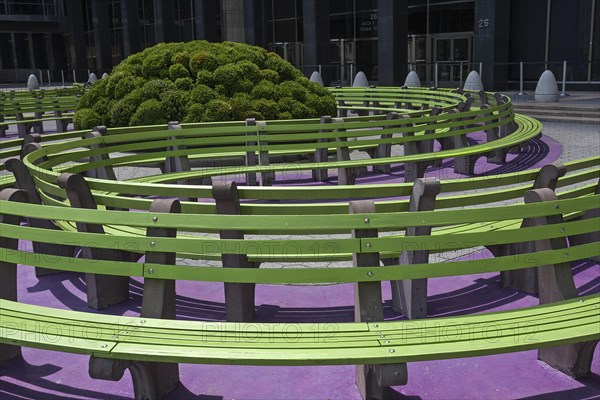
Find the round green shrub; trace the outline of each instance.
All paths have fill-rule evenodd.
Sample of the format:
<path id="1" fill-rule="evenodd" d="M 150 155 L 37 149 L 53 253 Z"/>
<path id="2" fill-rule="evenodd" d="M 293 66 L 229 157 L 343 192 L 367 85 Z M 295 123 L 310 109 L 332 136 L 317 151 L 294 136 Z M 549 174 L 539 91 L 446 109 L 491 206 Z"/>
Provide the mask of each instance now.
<path id="1" fill-rule="evenodd" d="M 181 64 L 185 66 L 189 66 L 190 57 L 189 53 L 185 51 L 182 51 L 175 53 L 170 61 L 174 64 Z"/>
<path id="2" fill-rule="evenodd" d="M 243 77 L 253 82 L 257 82 L 262 79 L 260 72 L 260 68 L 255 64 L 250 61 L 246 60 L 241 60 L 243 61 L 239 61 L 235 64 L 240 71 Z"/>
<path id="3" fill-rule="evenodd" d="M 254 109 L 259 112 L 267 119 L 276 119 L 278 114 L 280 110 L 278 105 L 275 101 L 262 98 L 264 99 L 255 100 L 254 105 Z"/>
<path id="4" fill-rule="evenodd" d="M 181 64 L 177 63 L 172 65 L 169 68 L 169 76 L 172 81 L 175 81 L 180 78 L 185 78 L 190 76 L 189 72 L 185 66 Z"/>
<path id="5" fill-rule="evenodd" d="M 198 85 L 190 92 L 190 98 L 193 103 L 204 104 L 210 101 L 219 97 L 216 91 L 205 85 Z"/>
<path id="6" fill-rule="evenodd" d="M 102 120 L 99 114 L 93 110 L 89 108 L 84 108 L 79 110 L 73 119 L 73 122 L 76 130 L 90 129 L 94 127 L 102 124 Z"/>
<path id="7" fill-rule="evenodd" d="M 115 101 L 107 98 L 103 98 L 94 104 L 93 109 L 101 118 L 101 124 L 106 125 L 110 124 L 110 114 L 111 110 L 114 105 Z"/>
<path id="8" fill-rule="evenodd" d="M 280 78 L 278 73 L 276 71 L 269 69 L 262 69 L 264 70 L 260 70 L 259 76 L 260 74 L 261 79 L 269 81 L 273 83 L 278 83 Z"/>
<path id="9" fill-rule="evenodd" d="M 217 58 L 212 54 L 206 51 L 200 51 L 193 54 L 190 58 L 189 67 L 190 65 L 190 71 L 194 74 L 201 70 L 205 70 L 214 71 L 219 65 Z"/>
<path id="10" fill-rule="evenodd" d="M 132 126 L 137 125 L 151 125 L 166 124 L 168 121 L 163 111 L 161 103 L 155 99 L 150 99 L 143 102 L 138 108 L 132 117 L 130 123 Z"/>
<path id="11" fill-rule="evenodd" d="M 284 92 L 289 96 L 300 102 L 304 102 L 307 96 L 307 92 L 305 88 L 299 83 L 295 81 L 285 81 L 280 84 L 280 87 L 284 89 Z"/>
<path id="12" fill-rule="evenodd" d="M 118 100 L 123 98 L 128 94 L 135 89 L 136 89 L 136 84 L 134 80 L 130 79 L 121 79 L 116 85 L 114 91 L 114 98 Z"/>
<path id="13" fill-rule="evenodd" d="M 194 83 L 192 79 L 188 77 L 184 77 L 186 78 L 179 78 L 175 80 L 175 86 L 177 90 L 189 91 L 193 90 L 194 86 Z"/>
<path id="14" fill-rule="evenodd" d="M 111 109 L 110 114 L 110 126 L 128 126 L 132 117 L 136 110 L 143 101 L 142 89 L 138 88 L 133 91 L 123 98 L 115 103 Z"/>
<path id="15" fill-rule="evenodd" d="M 184 43 L 162 43 L 130 56 L 114 68 L 108 79 L 100 80 L 81 98 L 76 115 L 78 121 L 96 119 L 96 124 L 104 124 L 110 127 L 165 123 L 170 120 L 189 122 L 226 120 L 243 120 L 247 118 L 268 119 L 283 118 L 287 119 L 316 117 L 336 114 L 335 100 L 328 90 L 311 82 L 295 68 L 276 54 L 251 45 L 230 42 L 212 43 L 205 41 L 193 41 Z"/>
<path id="16" fill-rule="evenodd" d="M 143 85 L 142 90 L 142 94 L 145 99 L 159 99 L 160 95 L 164 92 L 169 90 L 173 90 L 175 87 L 174 83 L 168 80 L 164 79 L 155 79 L 147 82 Z"/>
<path id="17" fill-rule="evenodd" d="M 227 102 L 219 99 L 215 99 L 208 102 L 201 121 L 227 121 L 232 120 L 232 109 L 231 105 Z"/>
<path id="18" fill-rule="evenodd" d="M 196 82 L 199 84 L 208 85 L 206 86 L 213 87 L 215 84 L 214 78 L 214 74 L 212 71 L 206 70 L 200 70 L 199 72 L 198 70 L 196 77 L 197 77 Z"/>
<path id="19" fill-rule="evenodd" d="M 202 122 L 202 118 L 205 110 L 203 104 L 193 103 L 189 105 L 185 111 L 185 115 L 182 122 L 189 123 Z"/>
<path id="20" fill-rule="evenodd" d="M 286 111 L 279 113 L 277 119 L 282 120 L 286 120 L 293 119 L 292 114 Z"/>
<path id="21" fill-rule="evenodd" d="M 281 98 L 283 93 L 279 90 L 276 85 L 269 81 L 263 80 L 253 88 L 251 92 L 251 96 L 255 99 L 259 99 L 263 98 L 277 101 Z"/>
<path id="22" fill-rule="evenodd" d="M 190 101 L 190 97 L 188 92 L 180 90 L 173 90 L 162 93 L 160 97 L 161 107 L 168 121 L 182 121 L 185 115 L 186 110 L 187 106 Z"/>

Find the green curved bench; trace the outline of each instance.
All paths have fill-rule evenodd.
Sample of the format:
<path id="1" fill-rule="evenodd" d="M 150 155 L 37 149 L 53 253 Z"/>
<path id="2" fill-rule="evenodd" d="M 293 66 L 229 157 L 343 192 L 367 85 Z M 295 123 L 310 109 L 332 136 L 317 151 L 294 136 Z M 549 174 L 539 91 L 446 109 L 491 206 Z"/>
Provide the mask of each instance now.
<path id="1" fill-rule="evenodd" d="M 366 380 L 357 382 L 365 398 L 383 398 L 389 387 L 406 383 L 406 362 L 461 357 L 540 349 L 539 358 L 571 375 L 580 376 L 588 372 L 592 353 L 600 335 L 598 295 L 577 298 L 568 262 L 598 255 L 598 240 L 579 242 L 573 238 L 596 232 L 600 217 L 596 216 L 566 222 L 561 215 L 598 210 L 599 195 L 558 200 L 550 189 L 536 189 L 524 195 L 528 204 L 476 209 L 375 213 L 373 202 L 352 202 L 350 214 L 337 216 L 334 222 L 328 215 L 299 216 L 250 216 L 177 214 L 177 201 L 156 200 L 150 213 L 78 209 L 21 203 L 27 199 L 23 191 L 8 190 L 1 197 L 3 244 L 0 255 L 6 277 L 15 277 L 16 263 L 79 272 L 144 277 L 146 285 L 140 318 L 93 315 L 21 304 L 3 295 L 0 341 L 8 345 L 21 345 L 90 355 L 90 374 L 94 378 L 119 380 L 126 368 L 131 370 L 137 398 L 158 398 L 178 380 L 177 362 L 270 365 L 367 364 L 357 367 Z M 307 325 L 301 324 L 245 324 L 173 321 L 174 281 L 181 279 L 224 282 L 231 285 L 298 283 L 356 282 L 356 307 L 357 323 Z M 539 266 L 541 306 L 493 313 L 409 322 L 382 322 L 380 282 L 386 280 L 401 282 L 425 278 L 521 269 Z M 174 265 L 173 253 L 209 241 L 222 257 L 245 253 L 242 244 L 267 247 L 273 252 L 283 252 L 283 246 L 272 246 L 273 239 L 236 239 L 174 238 L 177 231 L 197 228 L 217 231 L 257 229 L 285 232 L 334 229 L 352 231 L 352 238 L 330 239 L 340 250 L 354 253 L 354 267 L 268 270 L 240 267 L 215 268 Z M 96 224 L 139 226 L 147 229 L 148 237 L 132 239 L 138 250 L 146 253 L 145 263 L 97 258 L 92 261 L 71 257 L 41 257 L 16 249 L 15 238 L 57 244 L 67 242 L 97 249 L 120 249 L 119 243 L 132 238 L 89 232 L 71 233 L 15 225 L 19 216 Z M 527 253 L 489 259 L 417 264 L 421 252 L 443 244 L 449 249 L 462 248 L 465 240 L 472 246 L 527 240 L 535 242 L 535 258 Z M 377 237 L 377 230 L 404 230 L 407 225 L 415 229 L 496 220 L 501 216 L 503 220 L 524 219 L 531 223 L 501 232 L 483 232 L 476 235 L 454 234 L 436 236 Z M 404 265 L 379 266 L 380 251 L 403 247 L 411 260 Z M 289 238 L 279 242 L 295 243 L 301 251 L 308 251 L 322 240 Z M 39 331 L 41 325 L 61 327 L 51 342 L 33 334 Z M 432 335 L 438 325 L 460 328 L 447 335 Z M 82 327 L 91 327 L 101 335 L 90 341 Z M 286 340 L 285 332 L 299 332 L 294 343 Z M 234 343 L 227 340 L 228 335 L 253 339 Z M 1 354 L 16 354 L 18 348 L 5 346 Z M 4 278 L 5 287 L 17 284 Z M 263 338 L 262 331 L 274 335 Z M 316 328 L 322 335 L 314 337 Z"/>
<path id="2" fill-rule="evenodd" d="M 56 121 L 57 132 L 66 132 L 67 126 L 71 121 L 80 98 L 84 91 L 84 88 L 65 88 L 61 89 L 38 90 L 23 92 L 0 92 L 0 136 L 5 136 L 6 132 L 11 125 L 17 125 L 19 137 L 23 138 L 27 134 L 33 129 L 39 133 L 43 133 L 43 122 L 50 121 Z"/>

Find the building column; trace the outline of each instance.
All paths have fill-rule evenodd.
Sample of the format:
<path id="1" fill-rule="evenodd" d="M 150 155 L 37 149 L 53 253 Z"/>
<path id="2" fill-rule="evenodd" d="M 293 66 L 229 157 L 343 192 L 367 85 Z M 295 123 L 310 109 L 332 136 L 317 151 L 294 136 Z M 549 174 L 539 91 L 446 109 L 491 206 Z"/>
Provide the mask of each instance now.
<path id="1" fill-rule="evenodd" d="M 243 43 L 245 42 L 244 5 L 244 0 L 221 0 L 221 30 L 222 40 Z"/>
<path id="2" fill-rule="evenodd" d="M 303 0 L 303 20 L 304 42 L 303 64 L 305 65 L 304 74 L 309 75 L 316 70 L 318 64 L 328 65 L 331 59 L 329 50 L 330 44 L 330 31 L 329 0 Z M 322 75 L 324 82 L 329 82 L 334 79 L 333 72 L 326 68 L 322 70 Z"/>
<path id="3" fill-rule="evenodd" d="M 385 0 L 378 0 L 378 78 L 379 85 L 386 86 L 396 86 L 402 84 L 407 72 L 408 55 L 407 52 L 407 22 L 407 0 L 397 0 L 393 1 Z"/>
<path id="4" fill-rule="evenodd" d="M 71 68 L 79 71 L 88 69 L 83 26 L 83 16 L 82 5 L 80 1 L 67 1 L 67 14 L 69 17 L 69 21 L 68 25 L 69 29 L 71 44 L 71 48 L 68 50 L 71 52 L 73 64 Z M 80 83 L 82 79 L 87 79 L 87 76 L 84 77 L 82 72 L 79 72 L 77 79 Z"/>
<path id="5" fill-rule="evenodd" d="M 264 15 L 263 10 L 263 0 L 244 0 L 244 17 L 245 37 L 246 43 L 262 47 L 266 47 L 265 32 L 264 33 L 265 22 L 262 17 Z"/>
<path id="6" fill-rule="evenodd" d="M 481 77 L 485 91 L 499 90 L 503 90 L 507 88 L 508 73 L 508 59 L 510 8 L 510 2 L 503 0 L 475 0 L 474 43 L 474 61 L 476 65 L 482 63 L 482 73 Z M 500 63 L 504 63 L 504 65 L 496 65 Z"/>
<path id="7" fill-rule="evenodd" d="M 121 1 L 121 6 L 123 41 L 123 49 L 124 53 L 123 56 L 125 57 L 138 52 L 141 50 L 140 43 L 140 29 L 138 9 L 138 3 L 133 1 Z"/>
<path id="8" fill-rule="evenodd" d="M 200 40 L 206 40 L 212 42 L 216 42 L 221 41 L 221 36 L 217 24 L 217 16 L 219 12 L 218 2 L 211 0 L 194 0 L 195 26 L 195 39 Z"/>
<path id="9" fill-rule="evenodd" d="M 154 0 L 154 11 L 156 31 L 156 37 L 157 43 L 178 41 L 178 36 L 175 27 L 175 16 L 172 1 L 166 0 Z"/>
<path id="10" fill-rule="evenodd" d="M 11 32 L 10 34 L 12 46 L 11 47 L 11 51 L 13 62 L 13 68 L 18 70 L 19 66 L 17 50 L 16 37 L 14 32 Z"/>
<path id="11" fill-rule="evenodd" d="M 92 15 L 94 34 L 94 38 L 96 58 L 96 68 L 100 70 L 110 70 L 112 66 L 111 34 L 109 28 L 109 10 L 110 4 L 108 0 L 92 0 Z"/>
<path id="12" fill-rule="evenodd" d="M 66 69 L 67 67 L 67 55 L 65 51 L 65 39 L 63 35 L 59 33 L 50 34 L 51 49 L 52 58 L 50 67 L 55 70 Z"/>
<path id="13" fill-rule="evenodd" d="M 28 51 L 29 64 L 28 68 L 33 69 L 37 68 L 35 54 L 33 40 L 33 34 L 31 33 L 27 33 L 27 37 Z"/>

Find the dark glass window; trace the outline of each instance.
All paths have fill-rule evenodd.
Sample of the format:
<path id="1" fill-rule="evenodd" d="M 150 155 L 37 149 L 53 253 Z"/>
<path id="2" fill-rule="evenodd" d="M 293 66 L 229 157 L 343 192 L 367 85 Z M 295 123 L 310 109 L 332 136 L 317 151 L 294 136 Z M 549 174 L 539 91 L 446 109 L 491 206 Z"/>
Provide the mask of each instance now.
<path id="1" fill-rule="evenodd" d="M 55 0 L 2 0 L 0 3 L 0 14 L 5 15 L 33 15 L 52 16 L 56 16 L 56 7 Z"/>

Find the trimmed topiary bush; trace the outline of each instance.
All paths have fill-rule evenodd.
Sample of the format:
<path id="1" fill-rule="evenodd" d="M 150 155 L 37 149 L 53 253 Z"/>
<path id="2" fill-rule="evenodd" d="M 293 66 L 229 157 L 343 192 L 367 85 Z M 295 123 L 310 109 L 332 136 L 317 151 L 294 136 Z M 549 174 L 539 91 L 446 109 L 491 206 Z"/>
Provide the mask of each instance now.
<path id="1" fill-rule="evenodd" d="M 308 118 L 336 114 L 336 106 L 334 98 L 327 89 L 311 82 L 289 63 L 275 54 L 258 47 L 233 42 L 213 43 L 202 41 L 195 41 L 186 43 L 162 43 L 130 56 L 116 67 L 108 78 L 99 81 L 82 97 L 76 113 L 76 127 L 87 130 L 95 125 L 124 126 L 163 124 L 172 120 L 184 122 L 243 120 L 247 118 L 274 119 Z"/>
<path id="2" fill-rule="evenodd" d="M 90 129 L 95 126 L 102 125 L 102 120 L 99 114 L 95 111 L 89 108 L 85 108 L 78 110 L 73 119 L 73 123 L 76 130 Z"/>
<path id="3" fill-rule="evenodd" d="M 171 80 L 175 82 L 177 79 L 182 78 L 187 78 L 191 75 L 190 74 L 186 67 L 181 64 L 177 63 L 172 65 L 169 68 L 169 76 Z"/>
<path id="4" fill-rule="evenodd" d="M 130 125 L 150 125 L 165 124 L 168 122 L 168 118 L 164 115 L 161 103 L 158 100 L 152 99 L 143 102 L 138 108 L 134 114 L 131 118 Z"/>

